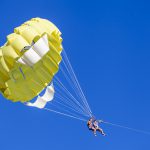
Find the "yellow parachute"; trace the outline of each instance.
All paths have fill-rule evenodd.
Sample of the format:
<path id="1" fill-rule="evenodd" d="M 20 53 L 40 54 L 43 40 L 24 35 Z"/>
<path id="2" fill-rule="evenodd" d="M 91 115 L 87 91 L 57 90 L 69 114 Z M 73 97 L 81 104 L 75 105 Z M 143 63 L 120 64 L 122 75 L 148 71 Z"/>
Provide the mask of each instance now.
<path id="1" fill-rule="evenodd" d="M 39 94 L 52 80 L 54 76 L 57 72 L 59 68 L 59 64 L 62 58 L 60 54 L 62 50 L 62 42 L 61 33 L 55 25 L 49 21 L 45 19 L 38 18 L 34 18 L 24 23 L 20 26 L 14 29 L 14 33 L 7 36 L 7 41 L 4 46 L 0 47 L 0 90 L 4 97 L 14 102 L 20 101 L 21 102 L 26 102 L 31 100 Z"/>
<path id="2" fill-rule="evenodd" d="M 7 36 L 7 40 L 5 44 L 0 48 L 0 91 L 6 99 L 8 99 L 14 102 L 21 102 L 27 106 L 34 107 L 57 113 L 63 115 L 77 119 L 86 121 L 84 119 L 92 116 L 92 113 L 82 90 L 69 60 L 65 51 L 62 47 L 62 42 L 61 33 L 57 27 L 52 23 L 45 19 L 38 18 L 34 18 L 15 28 L 13 33 Z M 49 102 L 50 108 L 45 108 Z M 55 74 L 60 70 L 58 74 Z"/>

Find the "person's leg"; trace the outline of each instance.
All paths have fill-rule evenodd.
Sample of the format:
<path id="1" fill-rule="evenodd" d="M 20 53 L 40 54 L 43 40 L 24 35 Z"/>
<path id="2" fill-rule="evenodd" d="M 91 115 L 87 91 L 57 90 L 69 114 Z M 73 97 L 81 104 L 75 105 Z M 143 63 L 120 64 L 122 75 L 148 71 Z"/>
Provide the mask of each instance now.
<path id="1" fill-rule="evenodd" d="M 100 128 L 97 128 L 97 132 L 98 130 L 102 135 L 106 136 L 105 135 L 104 131 Z"/>
<path id="2" fill-rule="evenodd" d="M 96 128 L 92 127 L 93 132 L 96 137 Z"/>

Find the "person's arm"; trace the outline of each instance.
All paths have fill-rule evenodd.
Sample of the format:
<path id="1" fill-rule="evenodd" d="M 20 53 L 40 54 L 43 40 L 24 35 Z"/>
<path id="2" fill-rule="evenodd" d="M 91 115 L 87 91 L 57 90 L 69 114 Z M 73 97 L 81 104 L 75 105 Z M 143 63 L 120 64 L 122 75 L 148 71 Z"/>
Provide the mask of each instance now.
<path id="1" fill-rule="evenodd" d="M 99 123 L 103 123 L 103 120 L 98 120 Z"/>

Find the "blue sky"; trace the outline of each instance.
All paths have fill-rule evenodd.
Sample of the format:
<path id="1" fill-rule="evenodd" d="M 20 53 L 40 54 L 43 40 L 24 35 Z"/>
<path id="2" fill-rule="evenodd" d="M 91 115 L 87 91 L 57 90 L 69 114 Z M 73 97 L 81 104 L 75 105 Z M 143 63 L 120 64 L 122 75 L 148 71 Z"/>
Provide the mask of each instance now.
<path id="1" fill-rule="evenodd" d="M 63 39 L 63 44 L 68 54 L 73 65 L 79 80 L 93 112 L 99 118 L 115 123 L 139 129 L 150 131 L 150 121 L 149 117 L 150 113 L 150 50 L 150 3 L 146 1 L 125 0 L 121 1 L 101 1 L 95 0 L 91 1 L 87 0 L 75 1 L 60 0 L 54 1 L 49 0 L 25 1 L 8 1 L 0 0 L 1 7 L 0 12 L 1 23 L 0 26 L 0 44 L 3 45 L 6 40 L 6 35 L 12 32 L 14 27 L 18 26 L 25 21 L 34 17 L 40 17 L 49 19 L 58 26 L 62 33 Z M 62 117 L 58 115 L 41 110 L 28 108 L 18 103 L 13 103 L 0 96 L 0 149 L 4 150 L 8 150 L 12 149 L 17 150 L 70 150 L 84 149 L 89 150 L 93 149 L 114 150 L 142 150 L 150 150 L 150 136 L 115 127 L 110 126 L 103 124 L 102 126 L 107 134 L 107 137 L 98 136 L 94 137 L 87 129 L 86 124 L 78 121 Z"/>

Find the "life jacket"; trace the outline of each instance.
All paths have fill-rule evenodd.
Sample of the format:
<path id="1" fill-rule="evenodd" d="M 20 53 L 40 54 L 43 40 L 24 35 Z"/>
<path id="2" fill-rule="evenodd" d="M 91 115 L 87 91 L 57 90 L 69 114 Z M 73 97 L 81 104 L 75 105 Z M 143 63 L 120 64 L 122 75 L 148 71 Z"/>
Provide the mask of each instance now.
<path id="1" fill-rule="evenodd" d="M 87 122 L 87 126 L 90 130 L 93 126 L 93 123 L 89 121 Z"/>

